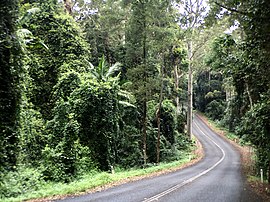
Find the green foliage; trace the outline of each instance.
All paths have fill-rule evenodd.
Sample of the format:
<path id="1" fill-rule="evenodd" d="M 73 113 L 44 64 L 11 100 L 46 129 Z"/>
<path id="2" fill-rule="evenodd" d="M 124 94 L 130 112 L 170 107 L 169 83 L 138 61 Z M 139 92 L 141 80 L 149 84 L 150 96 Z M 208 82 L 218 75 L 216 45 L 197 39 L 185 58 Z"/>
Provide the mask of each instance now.
<path id="1" fill-rule="evenodd" d="M 97 67 L 96 68 L 92 67 L 91 72 L 95 78 L 99 81 L 108 81 L 109 79 L 110 78 L 116 80 L 118 79 L 119 75 L 117 77 L 113 78 L 112 76 L 118 72 L 119 72 L 120 68 L 121 68 L 120 63 L 116 63 L 113 65 L 109 67 L 108 66 L 105 60 L 105 59 L 104 55 L 103 55 Z"/>
<path id="2" fill-rule="evenodd" d="M 79 73 L 75 71 L 68 71 L 70 72 L 63 73 L 59 79 L 57 83 L 54 87 L 54 91 L 53 98 L 55 101 L 59 100 L 59 98 L 62 98 L 65 102 L 69 100 L 68 99 L 73 91 L 79 87 L 81 83 L 81 78 Z"/>
<path id="3" fill-rule="evenodd" d="M 220 100 L 215 100 L 211 101 L 211 102 L 207 104 L 206 109 L 205 111 L 208 116 L 214 120 L 219 120 L 223 118 L 225 108 L 225 104 L 224 101 Z"/>
<path id="4" fill-rule="evenodd" d="M 111 65 L 117 62 L 123 63 L 125 59 L 124 59 L 126 47 L 125 46 L 126 21 L 129 17 L 130 13 L 129 7 L 125 7 L 122 0 L 108 0 L 105 5 L 104 2 L 100 0 L 96 0 L 95 2 L 87 3 L 83 3 L 80 7 L 81 10 L 75 14 L 84 29 L 86 38 L 91 47 L 91 52 L 93 56 L 90 61 L 95 65 L 98 65 L 99 59 L 104 55 L 108 63 Z M 91 10 L 94 12 L 87 12 Z"/>
<path id="5" fill-rule="evenodd" d="M 118 92 L 117 86 L 113 87 L 107 82 L 98 82 L 90 78 L 93 76 L 85 74 L 81 75 L 71 72 L 64 75 L 56 87 L 56 92 L 58 96 L 57 106 L 54 109 L 54 117 L 47 125 L 49 133 L 48 145 L 43 152 L 44 165 L 48 165 L 45 169 L 46 175 L 51 177 L 55 180 L 59 180 L 68 179 L 72 176 L 78 175 L 78 172 L 83 170 L 77 166 L 90 169 L 97 167 L 103 170 L 108 170 L 114 158 L 113 147 L 114 141 L 114 137 L 117 133 L 118 117 L 118 104 L 117 100 Z M 61 95 L 65 100 L 61 100 Z"/>
<path id="6" fill-rule="evenodd" d="M 20 92 L 19 83 L 22 71 L 21 66 L 21 55 L 19 43 L 18 44 L 16 33 L 16 22 L 18 15 L 18 0 L 9 0 L 1 2 L 0 15 L 0 82 L 0 172 L 7 168 L 10 169 L 16 164 L 17 158 L 18 130 L 18 116 L 19 110 Z"/>
<path id="7" fill-rule="evenodd" d="M 257 156 L 258 160 L 257 165 L 258 163 L 258 168 L 262 168 L 265 170 L 265 174 L 268 170 L 270 161 L 270 147 L 269 149 L 270 141 L 270 122 L 269 124 L 270 116 L 270 101 L 268 100 L 262 100 L 264 101 L 255 105 L 254 105 L 253 109 L 252 109 L 243 116 L 241 122 L 237 131 L 238 131 L 238 135 L 247 141 L 252 143 L 252 145 L 254 145 L 257 150 Z"/>
<path id="8" fill-rule="evenodd" d="M 41 114 L 38 111 L 34 110 L 30 104 L 23 103 L 21 106 L 20 121 L 21 126 L 19 139 L 20 139 L 19 145 L 18 145 L 20 149 L 19 157 L 19 161 L 24 163 L 26 165 L 31 165 L 36 166 L 38 165 L 41 158 L 41 152 L 46 142 L 46 137 L 44 136 L 45 130 L 45 123 L 43 119 Z"/>
<path id="9" fill-rule="evenodd" d="M 80 150 L 85 148 L 80 148 L 80 145 L 76 144 L 77 139 L 78 141 L 79 126 L 77 122 L 70 117 L 66 117 L 65 111 L 66 112 L 64 108 L 65 104 L 59 104 L 59 109 L 60 113 L 59 114 L 60 116 L 56 116 L 52 121 L 48 123 L 48 129 L 51 133 L 48 138 L 48 143 L 42 151 L 42 156 L 41 165 L 45 178 L 50 180 L 61 181 L 63 180 L 66 181 L 71 179 L 77 175 L 76 163 L 81 159 L 77 155 Z M 65 115 L 63 117 L 60 115 Z M 82 156 L 82 158 L 86 156 Z"/>
<path id="10" fill-rule="evenodd" d="M 37 190 L 41 188 L 45 183 L 42 173 L 37 169 L 20 166 L 16 171 L 12 171 L 1 175 L 2 180 L 0 184 L 0 199 L 12 197 L 16 197 L 20 195 L 24 194 L 28 192 L 32 192 Z"/>
<path id="11" fill-rule="evenodd" d="M 132 99 L 131 99 L 129 94 L 124 94 L 120 91 L 118 94 L 120 100 L 119 103 L 119 120 L 118 131 L 115 135 L 115 143 L 114 148 L 115 160 L 115 164 L 121 167 L 126 168 L 130 168 L 134 167 L 141 166 L 143 162 L 143 157 L 141 151 L 141 136 L 139 128 L 139 114 L 137 109 L 134 105 L 126 104 L 121 104 L 121 101 L 123 98 L 128 99 L 128 103 L 132 103 Z"/>
<path id="12" fill-rule="evenodd" d="M 83 39 L 80 30 L 72 18 L 55 9 L 47 10 L 47 6 L 51 5 L 51 2 L 43 3 L 39 5 L 34 4 L 33 6 L 40 6 L 41 11 L 33 14 L 21 25 L 26 28 L 37 38 L 41 39 L 48 48 L 48 49 L 36 46 L 29 46 L 30 56 L 30 60 L 26 61 L 29 68 L 29 75 L 32 81 L 30 97 L 30 102 L 32 102 L 37 110 L 43 115 L 46 120 L 52 118 L 52 110 L 55 105 L 55 101 L 51 99 L 53 93 L 53 89 L 62 73 L 72 70 L 79 72 L 85 72 L 89 70 L 87 61 L 90 55 L 87 45 Z"/>
<path id="13" fill-rule="evenodd" d="M 45 180 L 60 181 L 68 182 L 81 175 L 92 170 L 96 169 L 95 163 L 91 159 L 91 153 L 88 147 L 82 146 L 77 140 L 71 142 L 71 140 L 67 140 L 67 134 L 60 143 L 58 143 L 55 147 L 51 146 L 52 147 L 46 146 L 42 151 L 42 159 L 40 169 L 41 170 Z"/>
<path id="14" fill-rule="evenodd" d="M 217 68 L 225 72 L 227 77 L 232 78 L 236 93 L 231 89 L 230 93 L 233 95 L 227 108 L 224 123 L 227 122 L 231 130 L 237 129 L 239 135 L 245 137 L 246 140 L 251 142 L 256 149 L 257 147 L 258 165 L 264 168 L 268 174 L 268 181 L 270 181 L 269 145 L 268 134 L 269 128 L 269 116 L 264 113 L 269 113 L 268 104 L 270 83 L 269 60 L 270 56 L 269 52 L 270 48 L 269 37 L 270 24 L 269 21 L 270 11 L 269 3 L 265 0 L 253 1 L 255 2 L 239 0 L 235 1 L 229 0 L 224 1 L 215 1 L 213 5 L 217 15 L 225 7 L 227 11 L 222 15 L 229 15 L 232 22 L 236 20 L 239 22 L 240 32 L 238 39 L 228 35 L 219 37 L 215 42 L 213 48 L 212 57 L 209 61 L 212 67 Z M 229 13 L 234 11 L 234 16 Z"/>
<path id="15" fill-rule="evenodd" d="M 120 126 L 119 136 L 118 136 L 116 141 L 115 162 L 117 165 L 126 169 L 141 166 L 143 163 L 143 157 L 141 153 L 140 146 L 141 141 L 140 140 L 140 134 L 139 130 L 135 127 L 134 126 L 123 123 L 124 125 Z"/>
<path id="16" fill-rule="evenodd" d="M 161 141 L 160 152 L 161 150 L 160 157 L 161 161 L 169 161 L 176 160 L 181 158 L 181 151 L 188 149 L 188 144 L 190 143 L 187 136 L 184 132 L 184 127 L 185 121 L 184 117 L 180 115 L 176 116 L 176 108 L 173 103 L 169 100 L 165 99 L 162 103 L 161 112 L 160 119 L 161 117 Z M 149 162 L 156 162 L 156 152 L 157 130 L 157 119 L 156 115 L 158 108 L 158 104 L 153 100 L 148 102 L 148 118 L 150 122 L 148 125 L 149 129 L 148 134 L 148 145 L 149 149 L 148 156 Z"/>
<path id="17" fill-rule="evenodd" d="M 223 77 L 221 73 L 212 71 L 204 71 L 200 72 L 197 78 L 197 82 L 194 90 L 196 95 L 195 102 L 195 104 L 196 108 L 203 112 L 206 112 L 211 118 L 219 120 L 223 117 L 223 113 L 226 107 L 224 103 L 225 101 L 225 94 L 222 82 L 223 81 Z"/>
<path id="18" fill-rule="evenodd" d="M 13 198 L 0 198 L 4 201 L 22 201 L 35 198 L 41 198 L 59 195 L 64 195 L 82 192 L 101 186 L 107 185 L 109 183 L 115 182 L 128 179 L 135 177 L 142 176 L 146 176 L 153 173 L 169 169 L 175 169 L 180 167 L 186 163 L 190 161 L 191 156 L 187 153 L 182 153 L 182 158 L 181 160 L 168 163 L 162 163 L 156 167 L 156 165 L 145 169 L 139 169 L 131 168 L 133 169 L 123 170 L 117 166 L 115 169 L 115 173 L 111 174 L 107 172 L 98 172 L 94 171 L 86 174 L 82 176 L 78 179 L 68 184 L 64 183 L 60 183 L 52 182 L 43 184 L 43 186 L 40 186 L 40 189 L 32 193 L 27 193 L 21 196 Z"/>
<path id="19" fill-rule="evenodd" d="M 91 70 L 87 61 L 89 57 L 89 52 L 86 44 L 82 37 L 80 30 L 72 18 L 64 14 L 63 11 L 57 9 L 56 1 L 43 2 L 30 4 L 25 2 L 21 8 L 22 16 L 19 21 L 21 28 L 20 42 L 26 50 L 24 61 L 25 70 L 24 75 L 25 77 L 22 82 L 23 92 L 23 102 L 21 103 L 20 122 L 21 126 L 20 131 L 20 151 L 19 160 L 26 165 L 38 167 L 42 170 L 45 180 L 68 181 L 82 173 L 95 168 L 95 164 L 91 160 L 89 148 L 82 146 L 78 140 L 79 124 L 72 116 L 68 100 L 70 95 L 81 83 L 79 73 L 85 72 Z M 33 42 L 42 40 L 42 46 L 38 46 Z"/>
<path id="20" fill-rule="evenodd" d="M 80 88 L 73 92 L 71 96 L 71 102 L 74 107 L 75 116 L 81 126 L 80 134 L 80 138 L 83 144 L 91 148 L 93 152 L 94 157 L 102 170 L 108 170 L 111 162 L 112 155 L 111 146 L 114 140 L 113 135 L 117 133 L 118 116 L 117 109 L 118 111 L 117 93 L 117 89 L 112 88 L 109 83 L 98 83 L 92 80 L 88 80 L 80 86 Z"/>

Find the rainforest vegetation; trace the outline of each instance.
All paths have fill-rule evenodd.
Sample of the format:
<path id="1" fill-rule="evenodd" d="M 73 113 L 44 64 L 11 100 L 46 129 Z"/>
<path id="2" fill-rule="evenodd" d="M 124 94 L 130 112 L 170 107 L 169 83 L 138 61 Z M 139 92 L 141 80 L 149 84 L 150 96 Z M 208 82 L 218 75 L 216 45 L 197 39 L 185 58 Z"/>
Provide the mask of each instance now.
<path id="1" fill-rule="evenodd" d="M 263 168 L 265 177 L 270 183 L 270 3 L 265 0 L 250 1 L 238 0 L 195 0 L 191 1 L 181 0 L 63 0 L 3 0 L 0 7 L 0 198 L 16 197 L 21 194 L 39 189 L 40 184 L 48 182 L 58 182 L 69 183 L 87 173 L 106 171 L 110 172 L 117 167 L 123 169 L 151 167 L 162 162 L 169 162 L 181 159 L 184 153 L 189 151 L 193 143 L 190 137 L 189 118 L 193 109 L 200 111 L 235 133 L 245 142 L 251 145 L 256 150 L 256 173 Z"/>

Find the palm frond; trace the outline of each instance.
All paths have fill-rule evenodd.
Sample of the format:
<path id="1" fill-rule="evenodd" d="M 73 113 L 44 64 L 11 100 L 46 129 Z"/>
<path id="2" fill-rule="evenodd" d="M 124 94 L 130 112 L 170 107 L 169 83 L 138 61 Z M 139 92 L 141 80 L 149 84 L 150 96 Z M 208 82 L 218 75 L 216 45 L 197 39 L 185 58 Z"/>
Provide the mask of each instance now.
<path id="1" fill-rule="evenodd" d="M 123 106 L 136 108 L 136 106 L 128 102 L 124 101 L 119 101 L 119 104 L 123 105 Z"/>
<path id="2" fill-rule="evenodd" d="M 35 8 L 28 9 L 24 14 L 19 20 L 19 24 L 22 25 L 26 23 L 31 17 L 33 15 L 41 11 L 40 8 L 34 7 Z"/>
<path id="3" fill-rule="evenodd" d="M 118 62 L 116 63 L 110 67 L 109 68 L 107 72 L 105 77 L 107 78 L 113 75 L 113 74 L 121 69 L 121 63 Z"/>
<path id="4" fill-rule="evenodd" d="M 18 37 L 19 37 L 23 39 L 27 38 L 28 37 L 32 37 L 33 36 L 31 31 L 30 31 L 27 29 L 21 28 L 23 29 L 18 29 L 16 33 Z"/>
<path id="5" fill-rule="evenodd" d="M 43 42 L 40 40 L 37 42 L 42 45 L 45 49 L 49 50 L 48 46 Z"/>

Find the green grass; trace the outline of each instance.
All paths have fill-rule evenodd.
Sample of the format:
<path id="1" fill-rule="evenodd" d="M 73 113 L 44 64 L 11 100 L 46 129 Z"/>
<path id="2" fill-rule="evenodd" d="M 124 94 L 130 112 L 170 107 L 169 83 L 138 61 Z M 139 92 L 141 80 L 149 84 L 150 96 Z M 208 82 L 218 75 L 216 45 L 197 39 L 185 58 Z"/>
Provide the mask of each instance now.
<path id="1" fill-rule="evenodd" d="M 138 169 L 122 170 L 118 168 L 115 169 L 115 173 L 113 174 L 105 172 L 93 172 L 83 176 L 78 180 L 72 182 L 68 184 L 60 183 L 53 183 L 51 182 L 43 186 L 40 190 L 29 193 L 26 193 L 16 198 L 9 198 L 1 199 L 2 202 L 8 202 L 12 201 L 13 202 L 39 198 L 50 197 L 60 195 L 73 194 L 83 192 L 101 186 L 106 185 L 110 183 L 119 181 L 138 176 L 145 176 L 151 173 L 155 173 L 155 172 L 167 170 L 176 168 L 188 162 L 196 156 L 189 154 L 191 153 L 184 153 L 181 160 L 168 163 L 161 163 L 157 166 L 153 166 L 143 169 Z"/>
<path id="2" fill-rule="evenodd" d="M 245 143 L 235 134 L 236 133 L 231 132 L 226 128 L 222 126 L 217 122 L 212 120 L 205 116 L 207 119 L 210 125 L 219 130 L 224 132 L 224 135 L 229 139 L 233 141 L 235 141 L 242 145 Z"/>

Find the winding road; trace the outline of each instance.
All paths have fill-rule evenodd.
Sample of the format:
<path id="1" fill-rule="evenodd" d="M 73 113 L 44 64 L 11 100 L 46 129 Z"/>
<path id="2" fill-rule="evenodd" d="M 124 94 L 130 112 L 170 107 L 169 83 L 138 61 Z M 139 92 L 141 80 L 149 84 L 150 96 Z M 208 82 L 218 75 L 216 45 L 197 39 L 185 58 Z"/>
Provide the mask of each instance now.
<path id="1" fill-rule="evenodd" d="M 69 202 L 87 202 L 91 201 L 100 202 L 152 202 L 156 201 L 167 202 L 244 202 L 259 202 L 263 200 L 254 195 L 246 188 L 244 179 L 241 171 L 240 154 L 227 142 L 215 133 L 196 115 L 193 122 L 193 133 L 199 140 L 203 146 L 205 154 L 204 158 L 201 161 L 194 165 L 172 173 L 128 183 L 99 192 L 71 198 L 67 198 L 60 201 Z"/>

